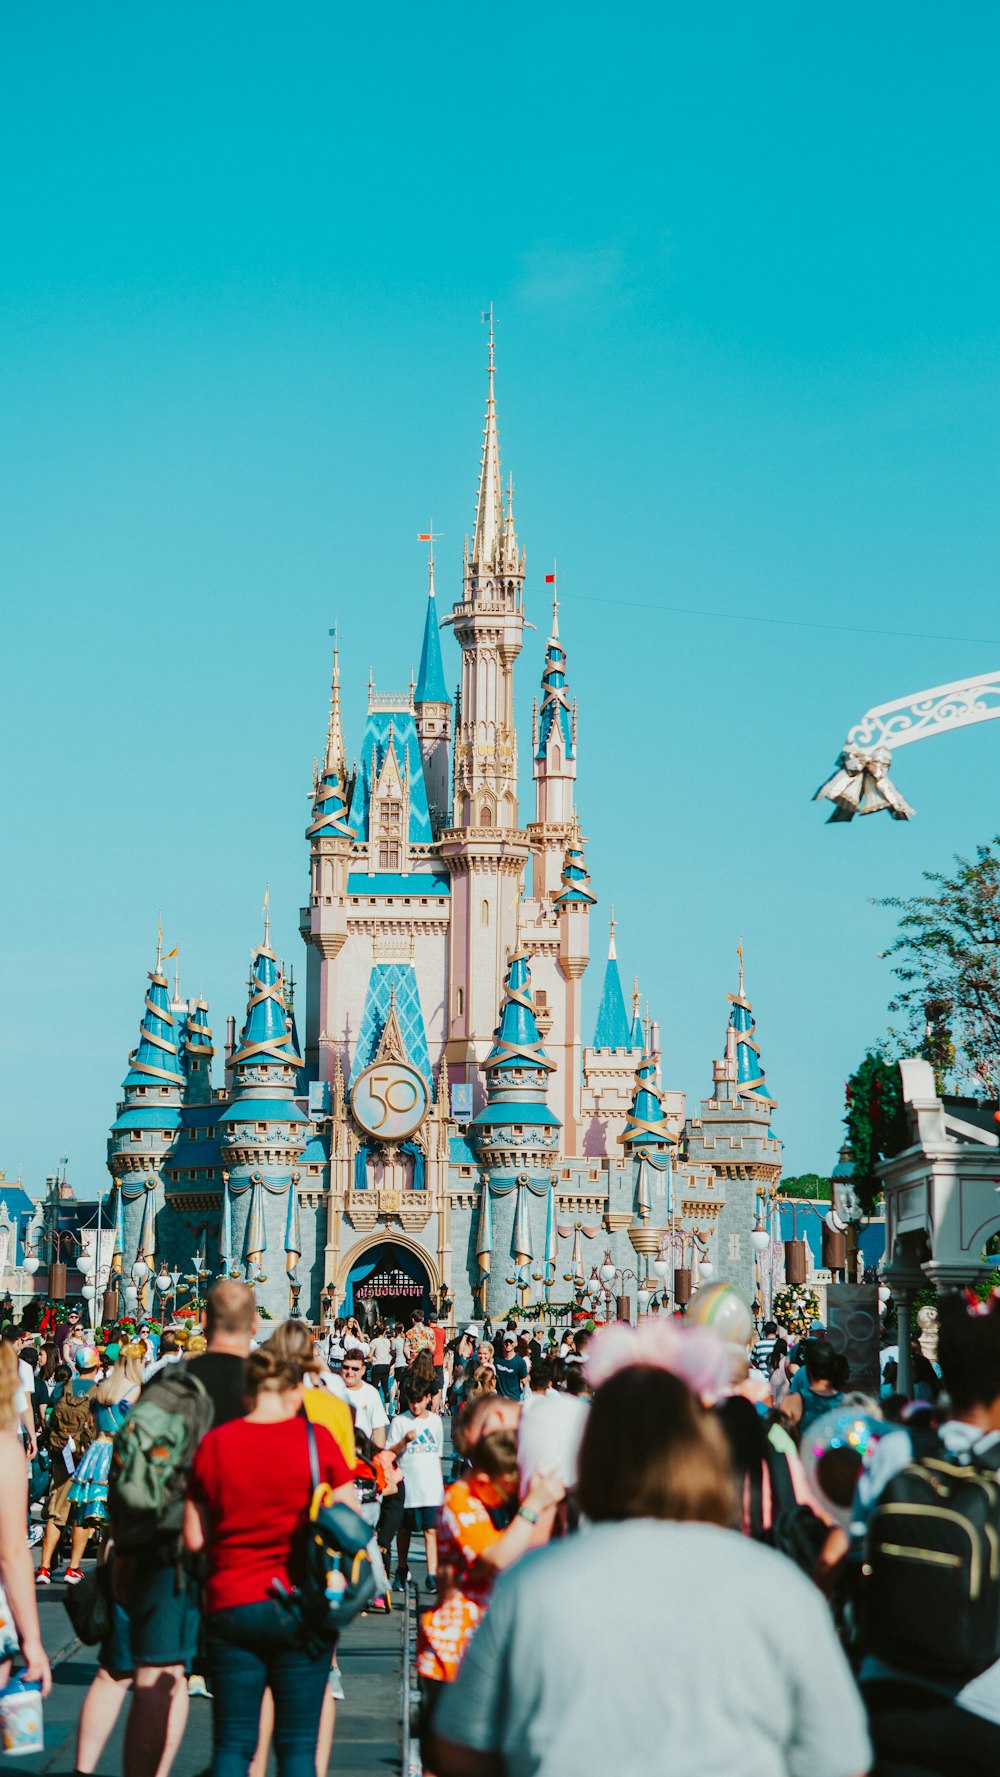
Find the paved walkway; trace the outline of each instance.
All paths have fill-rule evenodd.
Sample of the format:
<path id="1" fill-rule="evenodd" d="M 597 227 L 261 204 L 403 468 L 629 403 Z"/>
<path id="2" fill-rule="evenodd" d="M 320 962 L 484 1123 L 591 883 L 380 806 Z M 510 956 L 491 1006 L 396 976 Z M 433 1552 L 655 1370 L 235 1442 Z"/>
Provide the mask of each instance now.
<path id="1" fill-rule="evenodd" d="M 394 1610 L 391 1614 L 366 1616 L 355 1622 L 345 1636 L 340 1655 L 346 1701 L 337 1705 L 337 1722 L 330 1770 L 334 1777 L 394 1777 L 400 1768 L 400 1724 L 401 1612 Z M 76 1641 L 61 1601 L 63 1587 L 56 1585 L 39 1597 L 43 1640 L 55 1665 L 53 1691 L 45 1709 L 46 1751 L 16 1761 L 21 1772 L 73 1777 L 76 1721 L 95 1670 L 94 1652 Z M 175 1777 L 197 1777 L 208 1770 L 211 1757 L 211 1702 L 192 1698 L 187 1734 L 173 1768 Z M 98 1767 L 98 1777 L 121 1777 L 124 1712 Z"/>

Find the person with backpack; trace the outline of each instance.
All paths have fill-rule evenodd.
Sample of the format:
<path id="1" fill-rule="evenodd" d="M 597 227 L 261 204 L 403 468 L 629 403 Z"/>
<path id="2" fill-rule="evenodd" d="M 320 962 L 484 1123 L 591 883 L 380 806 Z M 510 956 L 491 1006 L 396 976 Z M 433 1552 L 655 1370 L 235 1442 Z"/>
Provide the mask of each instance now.
<path id="1" fill-rule="evenodd" d="M 120 1355 L 109 1373 L 95 1388 L 88 1402 L 96 1431 L 71 1481 L 68 1497 L 74 1518 L 69 1564 L 64 1577 L 67 1585 L 78 1584 L 83 1580 L 82 1557 L 93 1532 L 106 1527 L 108 1485 L 115 1435 L 138 1396 L 142 1385 L 143 1349 L 137 1342 L 122 1347 Z"/>
<path id="2" fill-rule="evenodd" d="M 185 1495 L 195 1453 L 206 1431 L 243 1416 L 247 1362 L 258 1316 L 253 1291 L 243 1283 L 223 1279 L 209 1290 L 203 1317 L 207 1346 L 205 1352 L 164 1369 L 149 1381 L 116 1437 L 109 1486 L 109 1513 L 115 1546 L 114 1588 L 127 1611 L 134 1669 L 132 1700 L 125 1736 L 124 1767 L 131 1777 L 167 1777 L 184 1733 L 188 1712 L 188 1674 L 197 1654 L 200 1624 L 200 1577 L 183 1558 L 182 1539 Z"/>
<path id="3" fill-rule="evenodd" d="M 51 1569 L 62 1534 L 68 1526 L 72 1509 L 69 1496 L 76 1470 L 96 1431 L 91 1411 L 91 1401 L 100 1373 L 100 1354 L 95 1347 L 85 1345 L 77 1348 L 75 1356 L 76 1375 L 72 1376 L 50 1413 L 46 1435 L 51 1461 L 51 1483 L 46 1508 L 46 1521 L 36 1585 L 44 1588 L 51 1584 Z"/>
<path id="4" fill-rule="evenodd" d="M 287 1603 L 298 1575 L 297 1540 L 317 1485 L 331 1488 L 331 1503 L 357 1508 L 351 1471 L 326 1427 L 312 1424 L 304 1414 L 301 1370 L 265 1347 L 251 1355 L 247 1364 L 248 1414 L 209 1431 L 194 1457 L 184 1523 L 184 1544 L 190 1555 L 207 1554 L 205 1621 L 213 1695 L 213 1774 L 234 1777 L 248 1770 L 257 1748 L 260 1713 L 265 1691 L 270 1688 L 274 1707 L 274 1744 L 280 1777 L 315 1777 L 317 1740 L 334 1643 L 297 1626 Z"/>
<path id="5" fill-rule="evenodd" d="M 842 1397 L 843 1366 L 839 1355 L 828 1341 L 816 1338 L 803 1340 L 801 1349 L 802 1363 L 796 1371 L 782 1406 L 782 1414 L 800 1439 L 820 1416 L 838 1406 Z"/>
<path id="6" fill-rule="evenodd" d="M 993 1777 L 1000 1768 L 1000 1572 L 995 1553 L 1000 1544 L 1000 1293 L 984 1303 L 958 1295 L 941 1297 L 938 1358 L 951 1415 L 937 1430 L 908 1424 L 888 1432 L 875 1447 L 858 1483 L 852 1532 L 855 1565 L 859 1567 L 858 1606 L 861 1684 L 878 1759 L 875 1772 L 901 1777 Z"/>

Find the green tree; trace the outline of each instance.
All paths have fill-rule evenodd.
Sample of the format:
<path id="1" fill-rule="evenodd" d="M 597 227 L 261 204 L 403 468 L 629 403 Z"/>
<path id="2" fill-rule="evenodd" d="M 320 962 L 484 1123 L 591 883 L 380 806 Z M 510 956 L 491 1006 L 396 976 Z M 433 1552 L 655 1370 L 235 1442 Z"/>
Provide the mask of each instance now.
<path id="1" fill-rule="evenodd" d="M 784 1177 L 779 1184 L 779 1193 L 793 1198 L 823 1201 L 832 1200 L 832 1182 L 830 1178 L 812 1173 L 801 1175 Z"/>
<path id="2" fill-rule="evenodd" d="M 892 1157 L 908 1145 L 909 1137 L 897 1059 L 888 1056 L 880 1049 L 869 1049 L 860 1065 L 848 1080 L 846 1088 L 846 1123 L 855 1163 L 854 1185 L 864 1210 L 870 1214 L 882 1187 L 876 1171 L 879 1163 Z"/>
<path id="3" fill-rule="evenodd" d="M 899 934 L 887 953 L 900 986 L 891 1008 L 906 1014 L 909 1045 L 932 1062 L 940 1090 L 948 1074 L 956 1070 L 983 1091 L 994 1095 L 1000 1085 L 1000 836 L 977 849 L 974 860 L 956 856 L 950 874 L 924 872 L 924 880 L 933 886 L 931 892 L 905 898 L 889 897 L 878 904 L 900 910 Z"/>

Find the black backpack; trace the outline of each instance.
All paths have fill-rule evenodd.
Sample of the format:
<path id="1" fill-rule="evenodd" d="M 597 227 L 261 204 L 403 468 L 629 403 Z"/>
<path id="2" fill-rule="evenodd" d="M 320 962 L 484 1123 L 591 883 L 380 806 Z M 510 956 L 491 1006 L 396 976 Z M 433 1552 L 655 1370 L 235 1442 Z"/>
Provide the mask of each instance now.
<path id="1" fill-rule="evenodd" d="M 796 1498 L 790 1466 L 786 1455 L 769 1444 L 765 1458 L 772 1491 L 772 1522 L 763 1539 L 797 1565 L 809 1578 L 813 1578 L 819 1557 L 829 1534 L 829 1527 L 808 1504 Z"/>
<path id="2" fill-rule="evenodd" d="M 289 1609 L 305 1640 L 328 1645 L 375 1596 L 376 1584 L 368 1550 L 374 1532 L 363 1517 L 349 1506 L 332 1500 L 330 1487 L 322 1482 L 314 1425 L 303 1417 L 308 1440 L 311 1487 L 310 1506 L 293 1550 L 292 1571 L 296 1584 L 291 1594 L 277 1581 L 273 1592 Z"/>
<path id="3" fill-rule="evenodd" d="M 913 1434 L 914 1458 L 891 1479 L 878 1500 L 868 1523 L 860 1598 L 860 1637 L 863 1650 L 904 1671 L 945 1679 L 969 1680 L 1000 1658 L 1000 1442 L 962 1462 L 949 1454 L 935 1434 Z"/>

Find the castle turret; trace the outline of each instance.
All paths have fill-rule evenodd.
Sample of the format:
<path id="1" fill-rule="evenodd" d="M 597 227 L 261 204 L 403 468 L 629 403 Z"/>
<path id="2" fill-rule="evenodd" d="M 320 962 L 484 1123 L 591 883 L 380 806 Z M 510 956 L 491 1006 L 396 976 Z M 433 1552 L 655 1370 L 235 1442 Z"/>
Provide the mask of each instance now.
<path id="1" fill-rule="evenodd" d="M 559 637 L 558 600 L 554 595 L 551 632 L 548 640 L 542 679 L 542 696 L 533 724 L 533 768 L 536 796 L 535 820 L 529 828 L 533 853 L 533 891 L 536 901 L 553 900 L 559 892 L 563 859 L 575 822 L 574 789 L 577 772 L 576 751 L 576 708 L 570 702 L 566 679 L 566 654 Z"/>
<path id="2" fill-rule="evenodd" d="M 230 1230 L 233 1266 L 244 1265 L 247 1280 L 255 1286 L 258 1300 L 273 1314 L 286 1315 L 290 1307 L 288 1279 L 280 1259 L 289 1220 L 288 1193 L 298 1189 L 298 1175 L 294 1168 L 305 1147 L 307 1118 L 295 1101 L 296 1076 L 302 1060 L 294 1051 L 283 981 L 269 943 L 269 924 L 266 913 L 264 941 L 254 955 L 246 1019 L 232 1058 L 233 1096 L 217 1123 L 224 1171 L 223 1226 Z"/>
<path id="3" fill-rule="evenodd" d="M 481 1066 L 486 1078 L 487 1104 L 470 1123 L 469 1134 L 484 1164 L 504 1169 L 550 1166 L 559 1146 L 560 1120 L 546 1104 L 547 1078 L 555 1067 L 542 1046 L 531 994 L 531 972 L 527 952 L 518 947 L 510 958 L 503 1001 L 492 1047 Z"/>
<path id="4" fill-rule="evenodd" d="M 469 1125 L 468 1140 L 489 1172 L 481 1181 L 480 1238 L 484 1227 L 490 1228 L 490 1247 L 513 1262 L 519 1302 L 524 1307 L 530 1294 L 531 1262 L 549 1245 L 548 1230 L 554 1216 L 555 1163 L 560 1148 L 560 1119 L 550 1110 L 545 1099 L 548 1077 L 554 1066 L 542 1046 L 532 999 L 528 953 L 518 947 L 509 962 L 504 998 L 492 1048 L 481 1066 L 486 1076 L 488 1102 Z M 485 1304 L 493 1312 L 505 1299 L 506 1267 L 494 1271 L 478 1249 L 479 1267 L 488 1273 L 484 1287 Z"/>
<path id="5" fill-rule="evenodd" d="M 730 1008 L 724 1055 L 714 1062 L 711 1096 L 700 1103 L 700 1115 L 688 1120 L 685 1147 L 690 1163 L 712 1168 L 722 1200 L 718 1226 L 721 1249 L 726 1252 L 730 1279 L 752 1300 L 757 1282 L 749 1233 L 759 1218 L 758 1192 L 776 1187 L 782 1170 L 782 1146 L 770 1127 L 776 1100 L 767 1092 L 751 1004 L 745 990 L 742 949 L 740 945 L 738 993 L 727 995 Z"/>
<path id="6" fill-rule="evenodd" d="M 657 1055 L 650 1049 L 642 1057 L 635 1072 L 634 1094 L 624 1130 L 617 1140 L 631 1151 L 647 1146 L 660 1150 L 669 1146 L 673 1136 L 657 1083 Z"/>
<path id="7" fill-rule="evenodd" d="M 164 1202 L 163 1168 L 177 1139 L 185 1081 L 175 1014 L 171 1010 L 167 977 L 162 966 L 162 941 L 160 937 L 154 969 L 150 974 L 137 1048 L 132 1052 L 124 1082 L 124 1095 L 109 1137 L 108 1164 L 119 1193 L 116 1214 L 121 1211 L 123 1266 L 126 1275 L 139 1257 L 152 1268 L 156 1258 L 156 1217 Z"/>
<path id="8" fill-rule="evenodd" d="M 486 414 L 473 539 L 466 549 L 463 595 L 448 618 L 462 651 L 462 677 L 455 741 L 452 825 L 441 835 L 441 854 L 452 878 L 451 954 L 447 1057 L 453 1072 L 476 1082 L 478 1066 L 488 1050 L 501 990 L 502 959 L 515 944 L 516 908 L 522 889 L 529 844 L 519 822 L 513 674 L 522 643 L 525 558 L 518 548 L 513 519 L 512 490 L 504 513 L 496 412 L 494 341 L 491 319 Z"/>
<path id="9" fill-rule="evenodd" d="M 449 745 L 451 729 L 451 704 L 444 677 L 434 579 L 433 532 L 427 535 L 430 543 L 429 588 L 418 676 L 414 697 L 415 720 L 419 742 L 432 827 L 435 837 L 447 825 L 449 810 Z"/>
<path id="10" fill-rule="evenodd" d="M 208 1024 L 208 1006 L 203 996 L 189 1003 L 185 1024 L 184 1049 L 186 1080 L 184 1102 L 188 1105 L 211 1103 L 212 1091 L 211 1069 L 214 1052 L 211 1029 Z"/>
<path id="11" fill-rule="evenodd" d="M 761 1106 L 773 1110 L 777 1104 L 767 1091 L 751 1004 L 745 994 L 743 953 L 741 944 L 738 948 L 739 966 L 739 984 L 737 994 L 727 996 L 732 1009 L 727 1030 L 726 1058 L 732 1065 L 737 1099 L 751 1099 Z"/>

